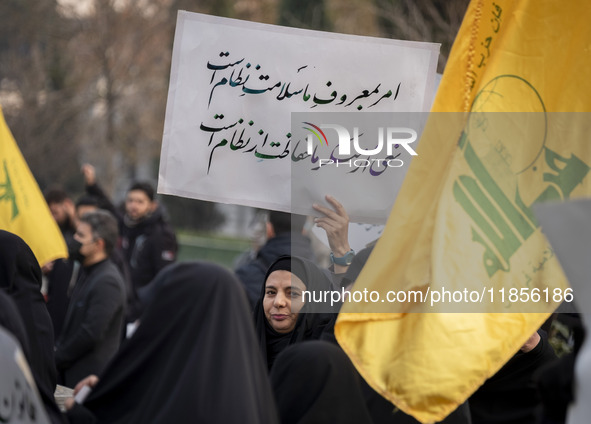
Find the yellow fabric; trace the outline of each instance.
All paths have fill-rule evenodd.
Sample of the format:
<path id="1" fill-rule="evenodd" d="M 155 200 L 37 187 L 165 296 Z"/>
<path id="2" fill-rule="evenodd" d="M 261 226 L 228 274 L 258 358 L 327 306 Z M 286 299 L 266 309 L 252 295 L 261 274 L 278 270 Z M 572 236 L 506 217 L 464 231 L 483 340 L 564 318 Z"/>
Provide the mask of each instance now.
<path id="1" fill-rule="evenodd" d="M 535 202 L 591 195 L 591 145 L 589 138 L 591 128 L 587 114 L 555 112 L 588 112 L 591 108 L 591 82 L 586 72 L 591 66 L 591 8 L 583 1 L 557 2 L 553 0 L 488 0 L 471 2 L 455 42 L 434 103 L 432 112 L 457 112 L 432 114 L 383 234 L 356 283 L 353 290 L 376 290 L 383 296 L 387 290 L 470 290 L 493 289 L 495 303 L 485 302 L 473 313 L 458 313 L 467 303 L 430 306 L 419 302 L 398 305 L 396 311 L 387 304 L 346 302 L 335 326 L 336 338 L 370 385 L 406 413 L 424 423 L 439 422 L 466 400 L 484 381 L 502 367 L 559 304 L 555 301 L 522 304 L 500 301 L 500 288 L 557 289 L 561 294 L 569 286 L 530 209 Z"/>
<path id="2" fill-rule="evenodd" d="M 55 259 L 67 257 L 67 249 L 62 235 L 55 221 L 52 216 L 41 192 L 18 147 L 5 121 L 0 108 L 0 228 L 20 236 L 30 246 L 41 266 Z"/>

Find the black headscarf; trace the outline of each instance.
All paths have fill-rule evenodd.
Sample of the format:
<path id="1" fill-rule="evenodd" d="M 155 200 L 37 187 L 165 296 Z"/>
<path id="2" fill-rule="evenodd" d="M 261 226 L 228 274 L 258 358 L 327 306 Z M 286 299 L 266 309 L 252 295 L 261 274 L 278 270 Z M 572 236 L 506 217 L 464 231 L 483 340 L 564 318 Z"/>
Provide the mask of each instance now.
<path id="1" fill-rule="evenodd" d="M 0 289 L 0 325 L 14 336 L 18 341 L 22 350 L 27 358 L 29 355 L 29 343 L 25 328 L 17 308 L 11 298 Z"/>
<path id="2" fill-rule="evenodd" d="M 286 348 L 277 358 L 271 372 L 271 380 L 282 424 L 304 424 L 327 423 L 350 424 L 372 424 L 359 384 L 359 379 L 354 367 L 348 357 L 339 347 L 325 341 L 309 341 Z"/>
<path id="3" fill-rule="evenodd" d="M 312 261 L 294 256 L 282 256 L 270 265 L 263 283 L 259 299 L 255 307 L 254 314 L 256 330 L 263 355 L 270 369 L 277 355 L 289 345 L 307 340 L 319 339 L 326 326 L 332 318 L 332 313 L 310 313 L 311 305 L 305 304 L 300 311 L 296 323 L 294 330 L 288 333 L 278 333 L 271 327 L 266 318 L 263 306 L 266 282 L 271 273 L 278 270 L 285 270 L 293 273 L 305 284 L 308 291 L 320 291 L 331 290 L 332 286 L 328 277 Z"/>
<path id="4" fill-rule="evenodd" d="M 27 244 L 19 236 L 0 229 L 0 289 L 14 301 L 24 325 L 28 340 L 28 354 L 27 359 L 40 391 L 45 391 L 51 393 L 55 390 L 57 376 L 54 357 L 54 336 L 52 323 L 44 300 L 41 291 L 42 273 L 37 259 Z"/>
<path id="5" fill-rule="evenodd" d="M 277 413 L 265 367 L 260 355 L 245 295 L 240 284 L 230 272 L 217 265 L 197 262 L 173 264 L 162 270 L 154 280 L 157 291 L 140 319 L 141 323 L 131 338 L 125 343 L 105 370 L 98 383 L 83 405 L 95 415 L 99 423 L 214 423 L 278 424 Z"/>

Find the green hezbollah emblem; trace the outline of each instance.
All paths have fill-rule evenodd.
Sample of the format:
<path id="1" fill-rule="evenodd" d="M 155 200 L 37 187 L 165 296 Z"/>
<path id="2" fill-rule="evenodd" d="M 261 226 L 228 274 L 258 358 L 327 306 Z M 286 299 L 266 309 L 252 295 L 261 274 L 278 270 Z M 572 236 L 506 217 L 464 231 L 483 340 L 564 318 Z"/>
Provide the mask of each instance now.
<path id="1" fill-rule="evenodd" d="M 472 220 L 472 239 L 484 247 L 483 264 L 489 277 L 501 270 L 506 272 L 510 271 L 510 259 L 539 226 L 531 209 L 533 204 L 544 201 L 567 199 L 575 188 L 588 174 L 590 167 L 574 154 L 562 156 L 546 146 L 546 140 L 548 124 L 546 111 L 543 102 L 534 87 L 522 78 L 511 75 L 502 75 L 489 82 L 475 98 L 467 125 L 459 139 L 459 147 L 472 175 L 461 175 L 454 181 L 452 190 L 455 199 Z M 516 96 L 530 96 L 533 112 L 510 112 L 507 99 Z M 527 187 L 540 186 L 539 194 L 528 202 L 523 200 L 523 194 L 529 194 L 529 190 L 520 192 L 519 178 L 527 178 Z M 543 165 L 545 171 L 538 169 L 537 163 Z"/>
<path id="2" fill-rule="evenodd" d="M 5 175 L 5 179 L 4 183 L 0 183 L 0 201 L 3 201 L 11 203 L 12 209 L 11 217 L 11 221 L 17 217 L 19 213 L 18 205 L 17 205 L 15 192 L 9 175 L 7 167 L 6 160 L 3 161 Z"/>

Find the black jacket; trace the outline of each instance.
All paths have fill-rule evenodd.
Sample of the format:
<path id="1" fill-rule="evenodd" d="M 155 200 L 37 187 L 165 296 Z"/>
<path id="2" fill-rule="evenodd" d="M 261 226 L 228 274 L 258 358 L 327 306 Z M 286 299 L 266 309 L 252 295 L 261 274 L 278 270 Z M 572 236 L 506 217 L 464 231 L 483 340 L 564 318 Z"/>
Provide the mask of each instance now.
<path id="1" fill-rule="evenodd" d="M 124 282 L 116 266 L 109 259 L 82 269 L 71 298 L 62 333 L 56 344 L 55 360 L 63 384 L 69 387 L 74 387 L 76 383 L 90 374 L 97 374 L 101 372 L 109 360 L 113 357 L 117 350 L 120 342 L 126 303 Z"/>
<path id="2" fill-rule="evenodd" d="M 133 287 L 136 291 L 150 282 L 161 269 L 175 261 L 178 247 L 174 231 L 164 219 L 160 207 L 149 216 L 137 223 L 132 223 L 124 219 L 121 229 L 121 245 L 125 258 L 129 265 Z"/>

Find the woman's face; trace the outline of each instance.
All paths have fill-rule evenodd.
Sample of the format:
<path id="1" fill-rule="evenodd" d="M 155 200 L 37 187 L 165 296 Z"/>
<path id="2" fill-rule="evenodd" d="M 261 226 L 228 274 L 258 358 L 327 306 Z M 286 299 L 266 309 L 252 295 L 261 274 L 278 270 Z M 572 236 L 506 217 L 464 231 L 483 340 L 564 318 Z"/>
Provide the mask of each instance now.
<path id="1" fill-rule="evenodd" d="M 306 288 L 305 284 L 299 278 L 288 271 L 283 270 L 279 270 L 271 273 L 268 277 L 265 284 L 265 293 L 263 301 L 263 307 L 266 318 L 268 322 L 275 331 L 279 333 L 290 333 L 295 327 L 299 312 L 303 306 L 302 293 Z"/>

